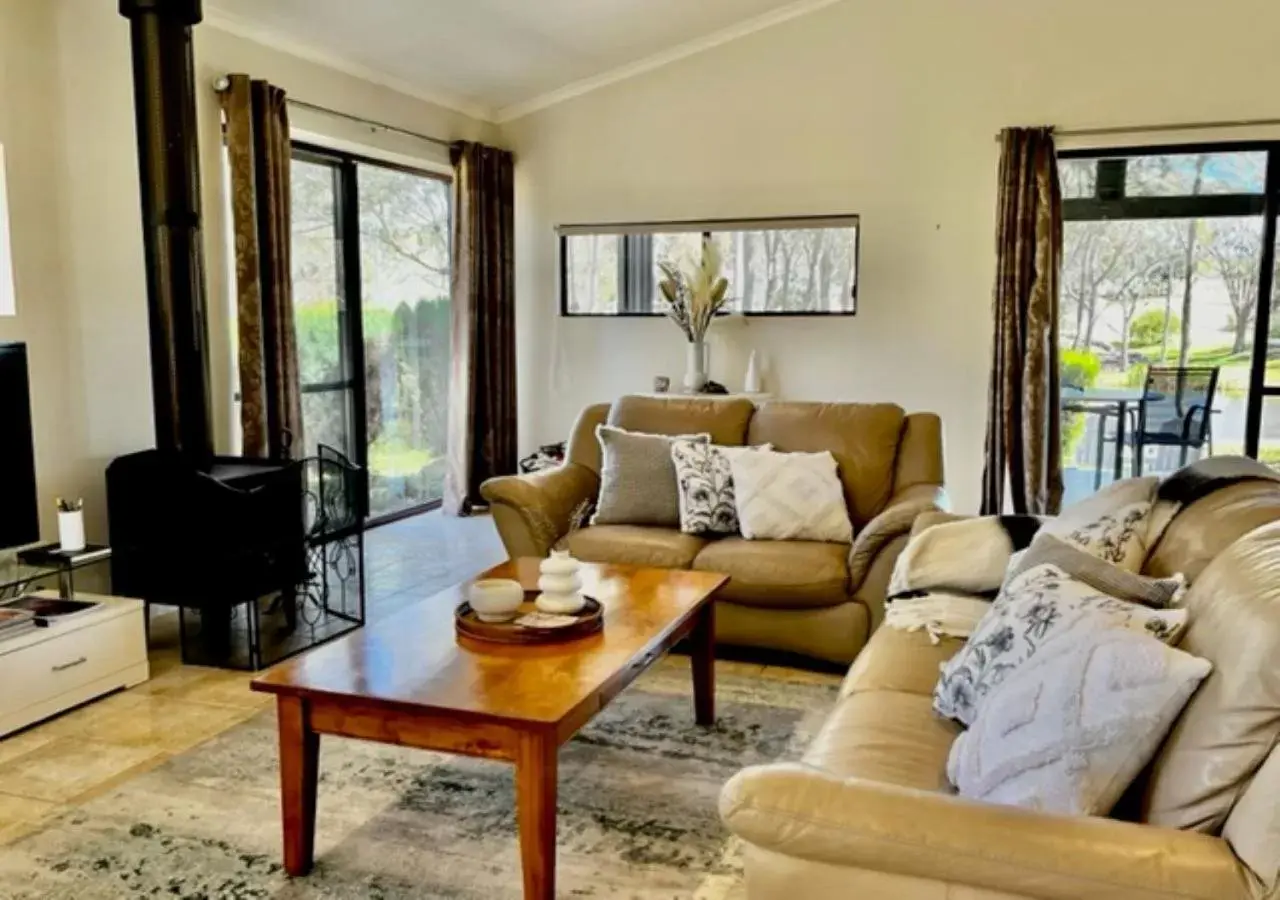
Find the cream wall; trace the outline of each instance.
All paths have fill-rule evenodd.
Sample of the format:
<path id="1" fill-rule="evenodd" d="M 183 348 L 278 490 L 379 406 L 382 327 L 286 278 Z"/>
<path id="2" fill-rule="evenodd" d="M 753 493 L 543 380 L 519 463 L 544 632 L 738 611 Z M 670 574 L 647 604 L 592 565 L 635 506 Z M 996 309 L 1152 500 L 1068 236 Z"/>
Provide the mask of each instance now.
<path id="1" fill-rule="evenodd" d="M 0 0 L 0 142 L 5 148 L 13 269 L 17 316 L 0 318 L 0 340 L 27 342 L 41 519 L 47 535 L 55 528 L 53 497 L 75 490 L 83 444 L 83 424 L 72 414 L 71 359 L 75 354 L 72 331 L 68 322 L 68 303 L 63 258 L 60 203 L 64 186 L 60 176 L 63 166 L 60 120 L 49 112 L 58 108 L 58 60 L 52 51 L 57 27 L 51 6 L 26 0 Z"/>
<path id="2" fill-rule="evenodd" d="M 91 538 L 105 537 L 104 469 L 112 457 L 153 445 L 147 315 L 128 25 L 112 0 L 0 0 L 0 143 L 6 148 L 18 316 L 0 319 L 0 339 L 29 342 L 41 509 L 47 537 L 53 533 L 52 496 L 84 495 Z M 205 223 L 216 432 L 221 450 L 230 448 L 232 361 L 230 355 L 224 208 L 216 98 L 211 87 L 214 76 L 238 70 L 271 80 L 300 98 L 443 138 L 497 139 L 495 129 L 444 109 L 212 28 L 206 23 L 195 30 Z M 298 114 L 295 124 L 323 140 L 438 165 L 445 162 L 435 146 L 379 134 L 326 116 Z"/>
<path id="3" fill-rule="evenodd" d="M 521 446 L 563 438 L 580 407 L 627 391 L 648 390 L 654 374 L 680 375 L 684 355 L 674 327 L 665 321 L 558 318 L 555 223 L 856 212 L 864 218 L 858 317 L 750 321 L 720 334 L 712 375 L 732 387 L 741 385 L 746 349 L 757 347 L 772 364 L 768 387 L 795 399 L 892 400 L 911 410 L 935 410 L 945 420 L 949 487 L 958 510 L 978 507 L 988 375 L 997 147 L 992 138 L 1001 126 L 1053 123 L 1063 127 L 1280 116 L 1280 58 L 1273 41 L 1280 28 L 1280 5 L 1262 0 L 1158 0 L 1031 2 L 1024 0 L 850 0 L 507 124 L 503 132 L 518 157 L 517 218 Z"/>

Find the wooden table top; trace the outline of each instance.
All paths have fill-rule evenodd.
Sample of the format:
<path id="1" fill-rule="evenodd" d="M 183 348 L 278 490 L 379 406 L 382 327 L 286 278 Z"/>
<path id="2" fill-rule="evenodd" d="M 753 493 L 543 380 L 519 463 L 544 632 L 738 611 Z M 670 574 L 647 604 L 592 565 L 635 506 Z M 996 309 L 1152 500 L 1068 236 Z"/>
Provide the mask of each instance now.
<path id="1" fill-rule="evenodd" d="M 632 566 L 583 564 L 584 591 L 605 605 L 605 624 L 601 633 L 569 643 L 537 646 L 490 645 L 468 640 L 461 644 L 455 634 L 453 611 L 464 599 L 468 581 L 441 592 L 398 613 L 277 666 L 252 681 L 253 690 L 279 694 L 332 699 L 346 698 L 402 710 L 424 710 L 453 714 L 460 718 L 526 724 L 559 724 L 584 713 L 589 717 L 671 645 L 681 630 L 729 579 L 717 573 L 639 568 Z M 539 559 L 522 559 L 497 566 L 477 578 L 515 578 L 530 589 L 537 583 Z"/>

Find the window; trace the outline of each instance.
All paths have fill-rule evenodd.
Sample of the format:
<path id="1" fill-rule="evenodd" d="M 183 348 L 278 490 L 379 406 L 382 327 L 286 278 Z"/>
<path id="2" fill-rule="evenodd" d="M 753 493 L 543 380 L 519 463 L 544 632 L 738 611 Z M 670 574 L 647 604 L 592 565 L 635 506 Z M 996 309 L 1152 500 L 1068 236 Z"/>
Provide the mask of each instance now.
<path id="1" fill-rule="evenodd" d="M 665 262 L 680 264 L 698 258 L 703 240 L 712 240 L 721 248 L 731 299 L 727 311 L 753 315 L 794 315 L 855 314 L 860 223 L 857 216 L 597 226 L 564 226 L 560 227 L 562 314 L 573 316 L 660 315 L 664 311 L 657 289 L 660 265 Z"/>
<path id="2" fill-rule="evenodd" d="M 310 454 L 319 442 L 339 448 L 369 471 L 369 512 L 375 520 L 435 505 L 442 497 L 450 349 L 450 279 L 451 185 L 444 177 L 305 145 L 295 145 L 292 174 L 294 305 L 302 386 L 304 432 Z"/>
<path id="3" fill-rule="evenodd" d="M 1280 147 L 1268 143 L 1062 153 L 1059 169 L 1063 191 L 1064 231 L 1060 334 L 1064 384 L 1074 388 L 1141 389 L 1147 366 L 1209 366 L 1220 370 L 1211 423 L 1212 449 L 1216 454 L 1247 453 L 1280 464 L 1280 420 L 1269 414 L 1272 397 L 1280 397 L 1280 347 L 1271 315 Z M 1069 493 L 1075 476 L 1098 465 L 1096 419 L 1068 414 L 1064 423 L 1064 460 Z"/>

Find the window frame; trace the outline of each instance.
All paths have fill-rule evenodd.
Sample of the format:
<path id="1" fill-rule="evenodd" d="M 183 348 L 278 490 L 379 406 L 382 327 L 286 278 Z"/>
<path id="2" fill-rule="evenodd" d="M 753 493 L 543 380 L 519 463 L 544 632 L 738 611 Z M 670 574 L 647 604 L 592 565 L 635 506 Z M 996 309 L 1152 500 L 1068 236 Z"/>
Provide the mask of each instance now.
<path id="1" fill-rule="evenodd" d="M 641 233 L 700 233 L 705 240 L 717 233 L 775 230 L 805 230 L 804 224 L 848 220 L 854 231 L 853 274 L 851 286 L 851 309 L 838 311 L 777 310 L 771 311 L 737 311 L 722 314 L 741 315 L 754 318 L 824 317 L 852 317 L 857 316 L 861 267 L 862 216 L 855 213 L 835 213 L 820 215 L 611 223 L 577 223 L 556 225 L 559 289 L 559 314 L 561 318 L 602 319 L 629 318 L 650 319 L 666 315 L 657 304 L 651 311 L 628 310 L 621 292 L 625 286 L 624 271 L 628 264 L 624 251 L 626 240 L 619 242 L 619 310 L 615 312 L 570 312 L 569 307 L 569 280 L 567 242 L 570 237 L 593 233 L 626 235 Z M 703 226 L 702 231 L 686 226 Z M 752 224 L 771 227 L 750 228 Z"/>
<path id="2" fill-rule="evenodd" d="M 1244 454 L 1255 459 L 1259 456 L 1263 411 L 1266 397 L 1280 397 L 1280 383 L 1268 384 L 1266 380 L 1276 262 L 1277 219 L 1280 214 L 1280 141 L 1254 140 L 1074 149 L 1057 152 L 1058 159 L 1106 159 L 1118 157 L 1189 155 L 1216 153 L 1265 152 L 1266 156 L 1263 193 L 1259 194 L 1216 194 L 1173 197 L 1123 197 L 1119 199 L 1081 198 L 1063 199 L 1063 221 L 1100 221 L 1171 218 L 1213 218 L 1262 215 L 1262 233 L 1249 388 L 1246 410 Z"/>
<path id="3" fill-rule="evenodd" d="M 335 248 L 339 297 L 339 350 L 343 376 L 341 380 L 299 385 L 301 394 L 346 392 L 351 402 L 348 410 L 353 461 L 368 472 L 369 450 L 366 413 L 368 396 L 365 374 L 362 270 L 359 213 L 359 192 L 358 165 L 372 166 L 439 181 L 452 186 L 455 181 L 449 175 L 300 140 L 291 140 L 290 159 L 333 168 L 335 176 Z M 385 524 L 442 507 L 443 497 L 366 519 L 369 527 Z M 454 209 L 450 196 L 450 266 L 452 262 Z M 370 499 L 367 493 L 362 499 L 367 511 Z"/>

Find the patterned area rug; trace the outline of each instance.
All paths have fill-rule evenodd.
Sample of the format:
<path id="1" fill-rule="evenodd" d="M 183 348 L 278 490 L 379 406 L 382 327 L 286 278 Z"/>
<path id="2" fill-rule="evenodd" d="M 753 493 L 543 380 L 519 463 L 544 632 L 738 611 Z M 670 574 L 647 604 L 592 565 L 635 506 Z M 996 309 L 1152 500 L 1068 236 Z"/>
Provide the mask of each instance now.
<path id="1" fill-rule="evenodd" d="M 0 853 L 0 897 L 16 900 L 89 900 L 158 897 L 186 900 L 299 900 L 305 898 L 519 900 L 521 882 L 515 831 L 512 769 L 507 765 L 340 739 L 322 741 L 316 870 L 305 879 L 291 880 L 281 871 L 274 712 L 268 711 L 65 816 Z M 718 725 L 706 730 L 694 726 L 688 661 L 676 657 L 657 667 L 624 693 L 560 752 L 558 837 L 558 896 L 579 898 L 693 898 L 709 900 L 741 896 L 739 855 L 716 814 L 719 788 L 740 766 L 796 757 L 835 700 L 838 680 L 724 662 L 718 667 Z"/>

